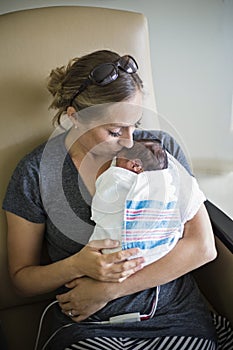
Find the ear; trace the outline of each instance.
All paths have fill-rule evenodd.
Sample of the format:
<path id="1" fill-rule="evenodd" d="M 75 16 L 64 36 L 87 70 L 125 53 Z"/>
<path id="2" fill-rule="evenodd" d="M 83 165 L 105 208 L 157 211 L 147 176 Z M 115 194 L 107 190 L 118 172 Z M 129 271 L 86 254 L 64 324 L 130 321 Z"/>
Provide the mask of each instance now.
<path id="1" fill-rule="evenodd" d="M 73 106 L 69 106 L 67 109 L 67 114 L 70 120 L 73 124 L 75 126 L 77 123 L 76 111 L 74 107 Z"/>

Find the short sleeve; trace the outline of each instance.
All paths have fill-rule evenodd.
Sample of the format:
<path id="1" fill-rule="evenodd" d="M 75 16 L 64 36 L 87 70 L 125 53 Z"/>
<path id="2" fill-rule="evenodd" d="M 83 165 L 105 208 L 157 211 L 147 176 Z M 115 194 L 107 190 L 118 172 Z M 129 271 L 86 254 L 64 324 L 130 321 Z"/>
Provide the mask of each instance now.
<path id="1" fill-rule="evenodd" d="M 29 221 L 36 223 L 44 223 L 46 220 L 46 213 L 43 207 L 40 194 L 39 177 L 39 163 L 35 160 L 33 161 L 32 157 L 26 155 L 19 163 L 14 171 L 7 188 L 2 208 L 7 211 L 11 212 Z"/>
<path id="2" fill-rule="evenodd" d="M 206 198 L 204 194 L 200 189 L 198 184 L 195 178 L 193 177 L 191 177 L 190 196 L 187 202 L 187 204 L 185 209 L 183 213 L 183 222 L 186 222 L 192 219 L 196 214 L 200 208 L 200 207 L 206 200 Z"/>
<path id="3" fill-rule="evenodd" d="M 185 168 L 173 157 L 169 155 L 169 161 L 172 165 L 176 172 L 178 176 L 175 181 L 178 189 L 178 200 L 180 211 L 180 215 L 182 224 L 193 218 L 206 198 L 204 194 L 201 190 L 195 178 L 189 174 Z"/>

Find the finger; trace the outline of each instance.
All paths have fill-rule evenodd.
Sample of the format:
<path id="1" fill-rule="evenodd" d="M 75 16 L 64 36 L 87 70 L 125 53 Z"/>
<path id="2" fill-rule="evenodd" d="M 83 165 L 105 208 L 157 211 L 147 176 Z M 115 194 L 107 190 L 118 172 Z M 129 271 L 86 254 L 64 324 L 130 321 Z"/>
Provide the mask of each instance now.
<path id="1" fill-rule="evenodd" d="M 76 286 L 77 286 L 77 279 L 73 280 L 65 284 L 66 287 L 72 289 Z"/>
<path id="2" fill-rule="evenodd" d="M 104 240 L 93 240 L 88 243 L 88 246 L 95 248 L 98 250 L 101 250 L 105 248 L 114 248 L 119 247 L 120 243 L 118 240 L 106 239 L 102 239 Z"/>
<path id="3" fill-rule="evenodd" d="M 70 299 L 69 292 L 66 292 L 66 293 L 58 295 L 56 295 L 56 300 L 57 298 L 58 302 L 64 304 L 70 301 Z"/>
<path id="4" fill-rule="evenodd" d="M 128 260 L 134 259 L 136 264 L 138 259 L 141 259 L 140 254 L 141 256 L 141 252 L 140 249 L 136 248 L 132 248 L 127 250 L 122 250 L 118 252 L 106 255 L 105 258 L 107 263 L 118 263 L 123 261 Z M 138 260 L 140 261 L 142 260 Z"/>
<path id="5" fill-rule="evenodd" d="M 111 282 L 122 282 L 122 281 L 130 276 L 140 270 L 144 267 L 144 264 L 142 263 L 138 265 L 127 265 L 119 263 L 120 264 L 114 264 L 112 270 L 105 274 L 105 276 L 101 279 L 102 281 Z"/>
<path id="6" fill-rule="evenodd" d="M 145 266 L 142 264 L 138 265 L 137 265 L 130 268 L 129 267 L 125 267 L 125 270 L 119 273 L 118 281 L 120 282 L 127 278 L 138 271 L 142 269 Z"/>
<path id="7" fill-rule="evenodd" d="M 71 308 L 72 310 L 71 303 L 67 303 L 63 304 L 64 303 L 59 303 L 59 305 L 61 309 L 62 312 L 66 314 L 68 314 L 69 311 L 70 313 Z"/>
<path id="8" fill-rule="evenodd" d="M 77 311 L 73 309 L 68 309 L 70 310 L 62 310 L 62 313 L 71 318 L 71 319 L 75 319 L 74 318 L 79 316 L 78 312 Z"/>
<path id="9" fill-rule="evenodd" d="M 72 320 L 76 322 L 80 322 L 83 321 L 89 317 L 88 315 L 78 315 L 72 318 Z"/>

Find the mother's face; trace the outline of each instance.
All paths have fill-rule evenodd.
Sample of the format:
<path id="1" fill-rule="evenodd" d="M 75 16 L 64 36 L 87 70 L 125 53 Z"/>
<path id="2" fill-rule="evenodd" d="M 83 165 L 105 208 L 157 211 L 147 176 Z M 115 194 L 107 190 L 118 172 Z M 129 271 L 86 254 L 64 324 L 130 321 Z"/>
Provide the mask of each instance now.
<path id="1" fill-rule="evenodd" d="M 131 148 L 133 145 L 133 133 L 137 125 L 141 118 L 142 110 L 141 103 L 142 105 L 142 95 L 139 91 L 134 97 L 127 101 L 115 103 L 104 107 L 104 114 L 101 108 L 101 117 L 92 119 L 91 123 L 79 123 L 78 128 L 81 133 L 78 140 L 84 145 L 85 143 L 86 150 L 94 155 L 108 155 L 110 158 L 120 151 L 124 147 Z M 99 112 L 98 107 L 96 111 L 97 115 Z M 95 114 L 95 109 L 91 112 Z"/>

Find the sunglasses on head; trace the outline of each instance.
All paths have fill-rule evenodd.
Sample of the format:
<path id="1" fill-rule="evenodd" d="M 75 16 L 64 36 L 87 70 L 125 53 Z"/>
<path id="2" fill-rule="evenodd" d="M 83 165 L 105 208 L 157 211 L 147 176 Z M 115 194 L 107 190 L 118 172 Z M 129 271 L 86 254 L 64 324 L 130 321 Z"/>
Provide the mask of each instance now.
<path id="1" fill-rule="evenodd" d="M 75 98 L 85 90 L 89 85 L 94 84 L 100 86 L 104 86 L 109 84 L 117 79 L 119 75 L 119 69 L 125 72 L 130 74 L 135 73 L 138 69 L 137 63 L 133 57 L 129 55 L 124 55 L 114 62 L 110 62 L 101 64 L 93 68 L 88 77 L 75 93 L 70 101 L 70 105 L 72 105 Z"/>

